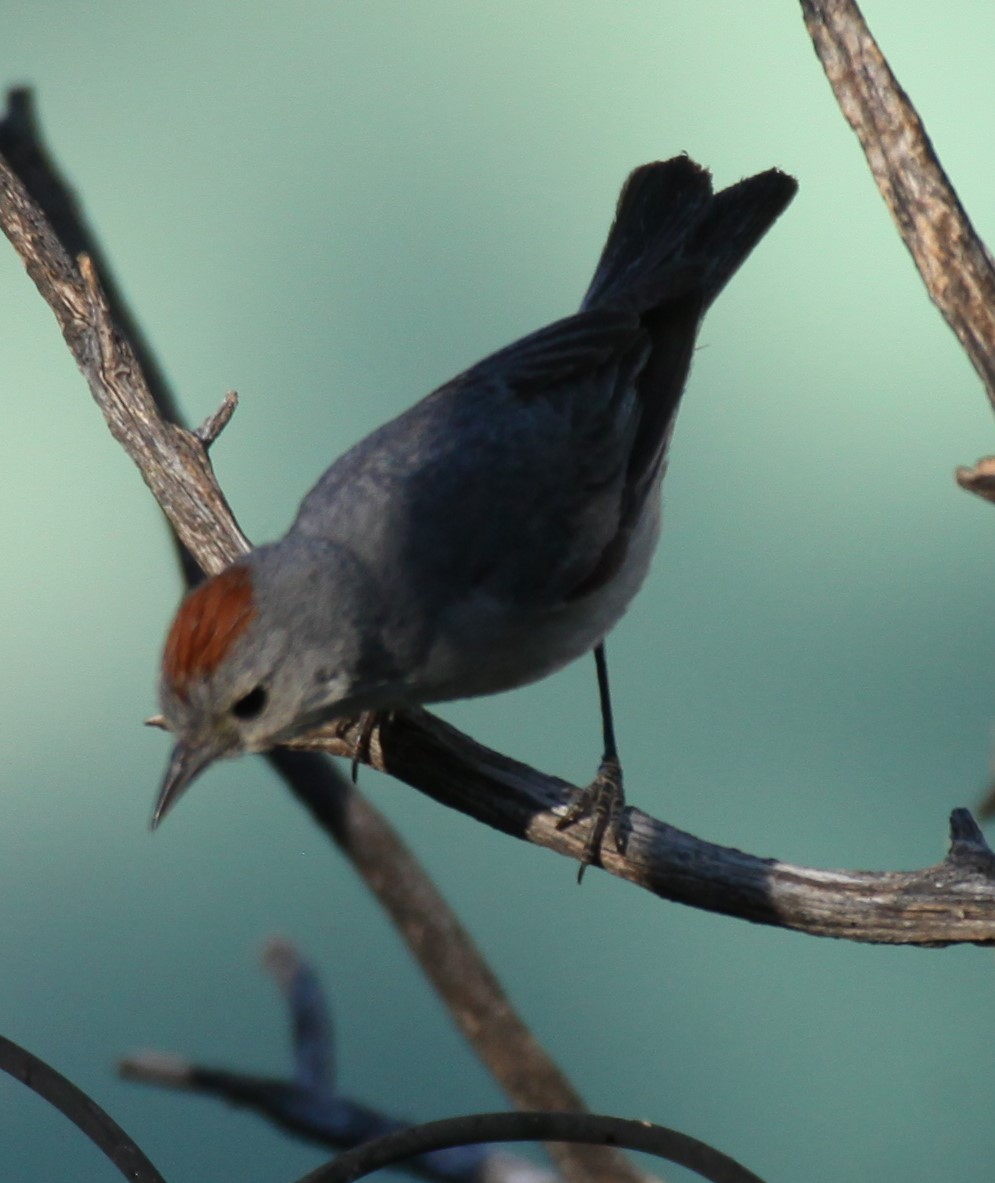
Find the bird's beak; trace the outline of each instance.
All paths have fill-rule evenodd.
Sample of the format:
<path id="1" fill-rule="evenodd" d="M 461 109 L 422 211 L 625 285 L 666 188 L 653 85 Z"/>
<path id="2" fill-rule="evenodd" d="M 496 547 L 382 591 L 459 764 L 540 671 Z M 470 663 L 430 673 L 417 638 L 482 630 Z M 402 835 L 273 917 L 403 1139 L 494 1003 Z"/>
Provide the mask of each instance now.
<path id="1" fill-rule="evenodd" d="M 151 829 L 155 830 L 168 812 L 186 789 L 203 770 L 223 753 L 217 746 L 209 744 L 191 745 L 178 742 L 174 747 L 166 773 L 155 806 L 151 820 Z"/>

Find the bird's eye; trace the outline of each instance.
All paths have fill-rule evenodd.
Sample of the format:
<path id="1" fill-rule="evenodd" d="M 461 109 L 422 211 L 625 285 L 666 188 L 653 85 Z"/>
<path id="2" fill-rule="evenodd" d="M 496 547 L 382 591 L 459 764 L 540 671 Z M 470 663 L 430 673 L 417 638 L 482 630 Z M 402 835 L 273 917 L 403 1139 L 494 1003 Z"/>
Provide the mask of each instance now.
<path id="1" fill-rule="evenodd" d="M 267 703 L 267 692 L 264 686 L 258 685 L 234 703 L 231 709 L 233 715 L 242 720 L 251 720 L 257 718 L 265 708 Z"/>

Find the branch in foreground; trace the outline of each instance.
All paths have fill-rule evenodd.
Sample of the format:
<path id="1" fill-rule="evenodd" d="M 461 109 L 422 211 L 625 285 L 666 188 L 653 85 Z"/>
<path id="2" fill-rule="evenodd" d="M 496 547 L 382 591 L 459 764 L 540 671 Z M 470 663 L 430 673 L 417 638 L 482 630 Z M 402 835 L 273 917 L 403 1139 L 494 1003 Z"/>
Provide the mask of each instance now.
<path id="1" fill-rule="evenodd" d="M 77 268 L 69 253 L 82 249 L 100 258 L 98 247 L 68 186 L 55 170 L 40 142 L 27 91 L 10 95 L 11 111 L 0 124 L 0 149 L 29 175 L 27 186 L 0 156 L 0 223 L 59 322 L 67 342 L 115 436 L 135 462 L 182 543 L 178 552 L 188 583 L 197 573 L 190 556 L 208 573 L 221 569 L 249 548 L 214 477 L 206 450 L 235 410 L 232 394 L 196 433 L 175 425 L 175 402 L 148 347 L 134 333 L 132 318 L 111 280 L 104 295 L 91 259 L 83 255 Z M 584 1101 L 520 1019 L 505 992 L 448 905 L 385 819 L 319 757 L 279 752 L 271 758 L 293 792 L 306 804 L 378 897 L 448 1007 L 459 1028 L 514 1104 L 521 1107 L 585 1111 Z M 575 1183 L 637 1183 L 641 1176 L 616 1152 L 600 1147 L 558 1145 L 549 1149 L 564 1175 Z M 453 970 L 453 977 L 443 978 L 442 968 Z"/>
<path id="2" fill-rule="evenodd" d="M 475 1114 L 426 1124 L 389 1135 L 346 1154 L 300 1179 L 297 1183 L 349 1183 L 411 1155 L 451 1146 L 464 1145 L 469 1141 L 542 1141 L 559 1140 L 589 1144 L 611 1145 L 647 1153 L 685 1167 L 713 1183 L 764 1183 L 756 1174 L 710 1146 L 677 1131 L 650 1123 L 606 1116 L 532 1112 Z"/>
<path id="3" fill-rule="evenodd" d="M 88 1095 L 38 1057 L 4 1037 L 0 1036 L 0 1069 L 29 1087 L 76 1125 L 131 1183 L 164 1183 L 163 1178 L 137 1145 Z"/>
<path id="4" fill-rule="evenodd" d="M 806 26 L 841 109 L 861 142 L 870 170 L 923 279 L 930 297 L 952 328 L 984 384 L 990 401 L 995 407 L 995 268 L 990 254 L 973 227 L 941 165 L 918 113 L 892 72 L 854 0 L 800 0 Z"/>
<path id="5" fill-rule="evenodd" d="M 134 460 L 137 452 L 145 459 L 139 470 L 183 543 L 207 572 L 221 570 L 250 547 L 240 530 L 215 479 L 203 445 L 197 436 L 163 419 L 131 345 L 116 325 L 89 255 L 71 259 L 44 214 L 6 161 L 0 156 L 0 224 L 59 323 L 69 349 L 87 381 L 111 432 Z"/>
<path id="6" fill-rule="evenodd" d="M 278 1080 L 199 1065 L 167 1054 L 148 1052 L 122 1059 L 118 1070 L 124 1078 L 162 1087 L 198 1092 L 257 1112 L 287 1132 L 332 1149 L 348 1149 L 406 1128 L 407 1124 L 337 1093 L 332 1066 L 334 1058 L 332 1027 L 325 997 L 315 972 L 287 941 L 270 941 L 264 954 L 264 964 L 274 975 L 284 995 L 293 1033 L 294 1074 L 292 1080 Z M 495 1154 L 486 1146 L 456 1146 L 416 1153 L 402 1168 L 436 1183 L 541 1183 L 555 1183 L 555 1177 L 528 1160 L 505 1154 Z"/>

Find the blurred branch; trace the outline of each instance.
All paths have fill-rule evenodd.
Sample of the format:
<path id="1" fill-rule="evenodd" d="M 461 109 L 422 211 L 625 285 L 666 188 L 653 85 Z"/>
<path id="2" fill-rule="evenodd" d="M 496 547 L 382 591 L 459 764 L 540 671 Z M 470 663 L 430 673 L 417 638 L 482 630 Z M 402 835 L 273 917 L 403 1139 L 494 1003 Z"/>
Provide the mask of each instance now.
<path id="1" fill-rule="evenodd" d="M 844 116 L 858 136 L 872 174 L 933 301 L 958 338 L 984 384 L 990 401 L 995 407 L 995 265 L 988 250 L 975 231 L 936 154 L 917 111 L 895 77 L 853 0 L 800 0 L 806 26 Z"/>
<path id="2" fill-rule="evenodd" d="M 270 941 L 263 959 L 283 992 L 291 1017 L 295 1069 L 292 1081 L 276 1080 L 199 1065 L 174 1056 L 151 1051 L 123 1059 L 118 1068 L 124 1078 L 167 1088 L 199 1092 L 257 1112 L 288 1132 L 348 1152 L 310 1174 L 299 1183 L 347 1183 L 391 1164 L 436 1183 L 556 1183 L 553 1175 L 527 1160 L 494 1151 L 491 1142 L 538 1141 L 640 1150 L 679 1164 L 715 1183 L 762 1183 L 756 1175 L 708 1145 L 682 1133 L 649 1123 L 589 1114 L 542 1112 L 476 1114 L 411 1127 L 336 1093 L 333 1068 L 334 1048 L 328 1005 L 316 975 L 288 941 Z"/>
<path id="3" fill-rule="evenodd" d="M 357 1148 L 300 1179 L 297 1183 L 350 1183 L 384 1167 L 400 1163 L 410 1155 L 477 1142 L 560 1140 L 583 1143 L 610 1145 L 647 1153 L 685 1167 L 713 1183 L 764 1183 L 758 1176 L 707 1144 L 676 1131 L 645 1121 L 635 1121 L 600 1115 L 531 1112 L 474 1114 L 430 1123 L 399 1131 Z"/>
<path id="4" fill-rule="evenodd" d="M 34 1054 L 0 1035 L 0 1069 L 30 1088 L 75 1124 L 113 1164 L 130 1183 L 164 1183 L 162 1177 L 137 1145 L 90 1097 Z"/>
<path id="5" fill-rule="evenodd" d="M 584 1103 L 523 1022 L 471 938 L 399 836 L 338 770 L 314 753 L 276 749 L 266 759 L 284 776 L 291 790 L 323 830 L 343 850 L 404 935 L 414 956 L 449 1010 L 455 1022 L 514 1103 L 521 1108 L 551 1107 L 537 1098 L 558 1098 L 556 1109 L 582 1111 Z"/>
<path id="6" fill-rule="evenodd" d="M 292 1080 L 277 1080 L 198 1065 L 171 1055 L 151 1051 L 128 1057 L 118 1063 L 121 1076 L 156 1086 L 202 1093 L 255 1111 L 286 1131 L 332 1149 L 348 1149 L 406 1128 L 406 1124 L 337 1093 L 332 1064 L 334 1057 L 333 1038 L 327 1003 L 316 974 L 287 941 L 269 943 L 263 959 L 284 994 L 293 1030 L 294 1073 Z M 417 1152 L 402 1168 L 437 1183 L 556 1183 L 553 1174 L 520 1157 L 493 1153 L 486 1147 L 468 1145 Z"/>
<path id="7" fill-rule="evenodd" d="M 183 546 L 202 570 L 213 574 L 250 549 L 214 476 L 206 450 L 235 410 L 232 394 L 196 433 L 175 424 L 176 405 L 146 345 L 125 326 L 135 327 L 111 280 L 104 286 L 93 263 L 100 253 L 70 188 L 55 170 L 41 141 L 27 90 L 10 94 L 10 112 L 0 123 L 0 224 L 59 323 L 68 346 L 114 436 L 136 464 Z M 498 981 L 447 904 L 389 824 L 325 761 L 288 753 L 272 753 L 271 760 L 293 791 L 322 823 L 383 904 L 427 975 L 438 986 L 459 1028 L 518 1107 L 585 1111 L 582 1098 L 520 1019 Z M 550 1149 L 564 1175 L 577 1183 L 636 1183 L 641 1178 L 617 1152 L 601 1148 L 559 1146 Z M 459 966 L 460 978 L 441 982 L 439 966 Z M 27 185 L 11 165 L 15 160 L 26 170 Z M 195 566 L 185 561 L 187 581 L 195 577 Z M 69 253 L 81 247 L 87 251 L 74 260 Z"/>
<path id="8" fill-rule="evenodd" d="M 639 1150 L 681 1165 L 714 1183 L 763 1183 L 757 1176 L 714 1148 L 685 1134 L 646 1122 L 590 1114 L 543 1112 L 475 1114 L 411 1127 L 337 1093 L 332 1068 L 334 1053 L 328 1005 L 316 975 L 288 941 L 270 941 L 263 957 L 284 995 L 291 1017 L 295 1069 L 292 1081 L 277 1080 L 203 1066 L 172 1055 L 149 1051 L 120 1060 L 119 1073 L 126 1079 L 172 1089 L 198 1092 L 253 1110 L 288 1132 L 346 1152 L 308 1175 L 299 1183 L 345 1183 L 392 1165 L 435 1183 L 555 1183 L 555 1177 L 529 1160 L 497 1152 L 490 1143 L 537 1141 Z"/>

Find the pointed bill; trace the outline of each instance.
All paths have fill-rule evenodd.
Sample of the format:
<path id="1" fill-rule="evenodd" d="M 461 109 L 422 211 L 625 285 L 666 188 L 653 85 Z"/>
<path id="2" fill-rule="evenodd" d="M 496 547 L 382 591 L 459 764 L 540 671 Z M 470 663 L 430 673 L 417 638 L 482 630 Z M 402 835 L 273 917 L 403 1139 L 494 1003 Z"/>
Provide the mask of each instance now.
<path id="1" fill-rule="evenodd" d="M 150 828 L 155 830 L 166 814 L 198 775 L 223 752 L 211 745 L 193 746 L 178 742 L 174 747 L 166 773 L 151 817 Z"/>

